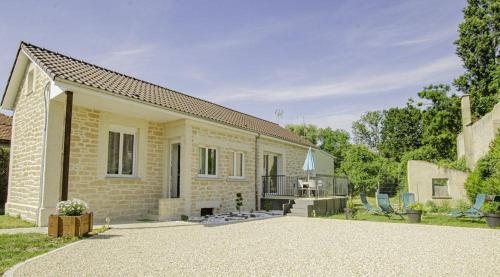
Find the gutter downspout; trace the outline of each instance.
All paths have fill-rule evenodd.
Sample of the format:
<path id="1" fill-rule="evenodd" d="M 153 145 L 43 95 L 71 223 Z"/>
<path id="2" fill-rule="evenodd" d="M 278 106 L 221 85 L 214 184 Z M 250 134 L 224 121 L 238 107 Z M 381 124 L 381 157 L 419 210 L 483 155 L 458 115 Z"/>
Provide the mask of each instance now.
<path id="1" fill-rule="evenodd" d="M 259 196 L 260 196 L 258 192 L 258 140 L 260 137 L 260 133 L 258 133 L 255 139 L 255 174 L 254 172 L 255 180 L 255 210 L 259 210 Z"/>
<path id="2" fill-rule="evenodd" d="M 42 205 L 44 193 L 45 177 L 45 169 L 44 171 L 45 165 L 46 147 L 47 137 L 48 115 L 48 105 L 47 94 L 49 91 L 49 87 L 50 81 L 47 81 L 44 88 L 44 109 L 45 107 L 44 116 L 44 126 L 42 138 L 42 155 L 41 159 L 42 163 L 41 165 L 40 182 L 40 186 L 39 199 L 37 213 L 37 225 L 40 225 L 41 221 L 40 220 L 40 209 L 44 206 Z"/>

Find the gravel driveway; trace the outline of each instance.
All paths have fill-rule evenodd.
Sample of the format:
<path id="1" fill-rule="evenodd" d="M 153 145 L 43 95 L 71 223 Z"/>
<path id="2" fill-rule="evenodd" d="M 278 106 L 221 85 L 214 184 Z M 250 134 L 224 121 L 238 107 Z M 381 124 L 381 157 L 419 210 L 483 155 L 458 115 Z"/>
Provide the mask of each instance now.
<path id="1" fill-rule="evenodd" d="M 190 224 L 142 224 L 136 228 L 113 229 L 92 239 L 88 239 L 26 263 L 13 272 L 15 276 L 177 276 L 181 275 L 212 276 L 371 276 L 498 276 L 497 266 L 500 260 L 500 230 L 478 229 L 417 225 L 317 219 L 292 217 L 281 217 L 272 219 L 210 227 Z"/>

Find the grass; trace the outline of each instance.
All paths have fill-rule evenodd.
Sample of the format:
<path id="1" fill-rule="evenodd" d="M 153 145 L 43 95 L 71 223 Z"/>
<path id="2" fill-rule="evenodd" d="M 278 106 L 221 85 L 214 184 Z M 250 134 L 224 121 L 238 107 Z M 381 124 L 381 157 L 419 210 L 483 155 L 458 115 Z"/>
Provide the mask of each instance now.
<path id="1" fill-rule="evenodd" d="M 44 234 L 32 233 L 27 233 L 23 234 L 6 234 L 0 235 L 0 275 L 4 273 L 9 268 L 20 262 L 60 247 L 71 242 L 78 240 L 78 238 L 51 238 Z"/>
<path id="2" fill-rule="evenodd" d="M 442 213 L 427 213 L 422 216 L 422 220 L 420 224 L 446 226 L 462 227 L 479 228 L 489 228 L 483 218 L 482 220 L 462 218 L 454 218 Z M 403 220 L 397 215 L 390 218 L 383 215 L 376 215 L 368 213 L 364 208 L 359 197 L 356 197 L 352 200 L 358 212 L 355 220 L 379 222 L 400 223 L 408 223 L 408 219 L 405 215 Z M 393 207 L 398 210 L 399 205 L 401 204 L 397 196 L 393 198 L 390 198 L 390 202 Z M 345 215 L 342 213 L 330 216 L 327 218 L 336 219 L 345 219 Z M 367 201 L 374 207 L 377 207 L 375 197 L 367 197 Z"/>
<path id="3" fill-rule="evenodd" d="M 0 215 L 0 229 L 19 228 L 32 227 L 36 226 L 34 224 L 23 220 L 17 217 L 14 217 L 6 215 Z"/>
<path id="4" fill-rule="evenodd" d="M 462 218 L 457 219 L 444 214 L 437 214 L 433 213 L 431 214 L 427 214 L 422 216 L 422 220 L 420 224 L 430 225 L 449 226 L 459 227 L 482 228 L 489 228 L 484 220 L 474 220 Z M 374 215 L 358 210 L 355 220 L 366 221 L 382 222 L 397 223 L 409 223 L 406 216 L 403 220 L 398 216 L 393 216 L 389 218 L 383 215 Z M 336 214 L 328 217 L 328 218 L 335 219 L 345 219 L 345 214 Z"/>

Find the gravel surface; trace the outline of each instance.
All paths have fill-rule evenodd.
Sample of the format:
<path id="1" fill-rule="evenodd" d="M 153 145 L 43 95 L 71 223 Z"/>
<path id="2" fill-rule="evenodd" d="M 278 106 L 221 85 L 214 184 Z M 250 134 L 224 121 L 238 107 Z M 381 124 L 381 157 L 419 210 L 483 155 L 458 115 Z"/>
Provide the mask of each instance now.
<path id="1" fill-rule="evenodd" d="M 286 217 L 208 227 L 196 224 L 138 224 L 111 230 L 92 239 L 88 239 L 24 264 L 15 272 L 15 276 L 190 276 L 383 276 L 496 276 L 500 257 L 500 231 L 496 230 L 417 225 Z"/>

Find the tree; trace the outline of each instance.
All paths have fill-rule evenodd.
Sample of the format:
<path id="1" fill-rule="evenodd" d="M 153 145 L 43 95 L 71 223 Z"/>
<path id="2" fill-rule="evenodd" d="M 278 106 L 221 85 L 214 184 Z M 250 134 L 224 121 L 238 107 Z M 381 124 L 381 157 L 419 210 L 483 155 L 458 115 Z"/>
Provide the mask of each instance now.
<path id="1" fill-rule="evenodd" d="M 421 120 L 422 116 L 420 110 L 414 106 L 412 98 L 410 99 L 405 108 L 391 108 L 384 111 L 384 119 L 381 134 L 381 141 L 379 145 L 379 150 L 382 155 L 393 160 L 399 161 L 403 154 L 409 151 L 416 149 L 422 145 L 422 127 Z"/>
<path id="2" fill-rule="evenodd" d="M 455 43 L 457 45 L 456 52 L 463 62 L 466 70 L 464 74 L 455 79 L 454 84 L 460 92 L 471 94 L 471 109 L 474 116 L 480 117 L 490 111 L 495 104 L 499 101 L 500 81 L 500 64 L 499 60 L 500 28 L 500 1 L 496 0 L 468 0 L 468 6 L 463 10 L 464 16 L 464 20 L 459 26 L 459 36 Z"/>
<path id="3" fill-rule="evenodd" d="M 341 166 L 341 170 L 348 176 L 349 180 L 353 186 L 354 191 L 358 192 L 363 191 L 368 192 L 372 192 L 376 190 L 378 186 L 387 186 L 386 182 L 391 176 L 391 179 L 395 179 L 394 172 L 395 174 L 397 165 L 395 163 L 383 158 L 369 149 L 364 145 L 356 144 L 348 146 L 344 154 L 344 159 Z M 390 182 L 392 186 L 394 182 Z"/>
<path id="4" fill-rule="evenodd" d="M 367 146 L 370 150 L 377 150 L 381 139 L 381 131 L 383 123 L 383 113 L 380 111 L 371 111 L 362 115 L 358 121 L 353 122 L 352 127 L 352 132 L 354 136 L 354 141 L 359 144 L 363 144 Z"/>
<path id="5" fill-rule="evenodd" d="M 336 157 L 335 165 L 335 169 L 340 168 L 343 159 L 344 153 L 347 149 L 350 143 L 350 136 L 348 132 L 344 130 L 340 129 L 333 130 L 329 127 L 325 128 L 326 129 L 321 129 L 320 134 L 320 139 L 321 141 L 320 148 L 325 151 Z"/>
<path id="6" fill-rule="evenodd" d="M 287 129 L 298 135 L 299 135 L 305 138 L 313 144 L 317 146 L 318 142 L 320 131 L 318 127 L 312 124 L 289 124 L 284 127 Z"/>
<path id="7" fill-rule="evenodd" d="M 460 98 L 454 94 L 448 96 L 450 89 L 449 85 L 432 85 L 425 87 L 422 91 L 418 93 L 419 97 L 429 102 L 427 104 L 419 103 L 419 105 L 427 107 L 422 111 L 422 117 L 423 135 L 422 144 L 429 146 L 436 150 L 438 154 L 437 159 L 445 159 L 454 160 L 456 157 L 456 139 L 457 135 L 461 130 L 461 117 Z"/>

